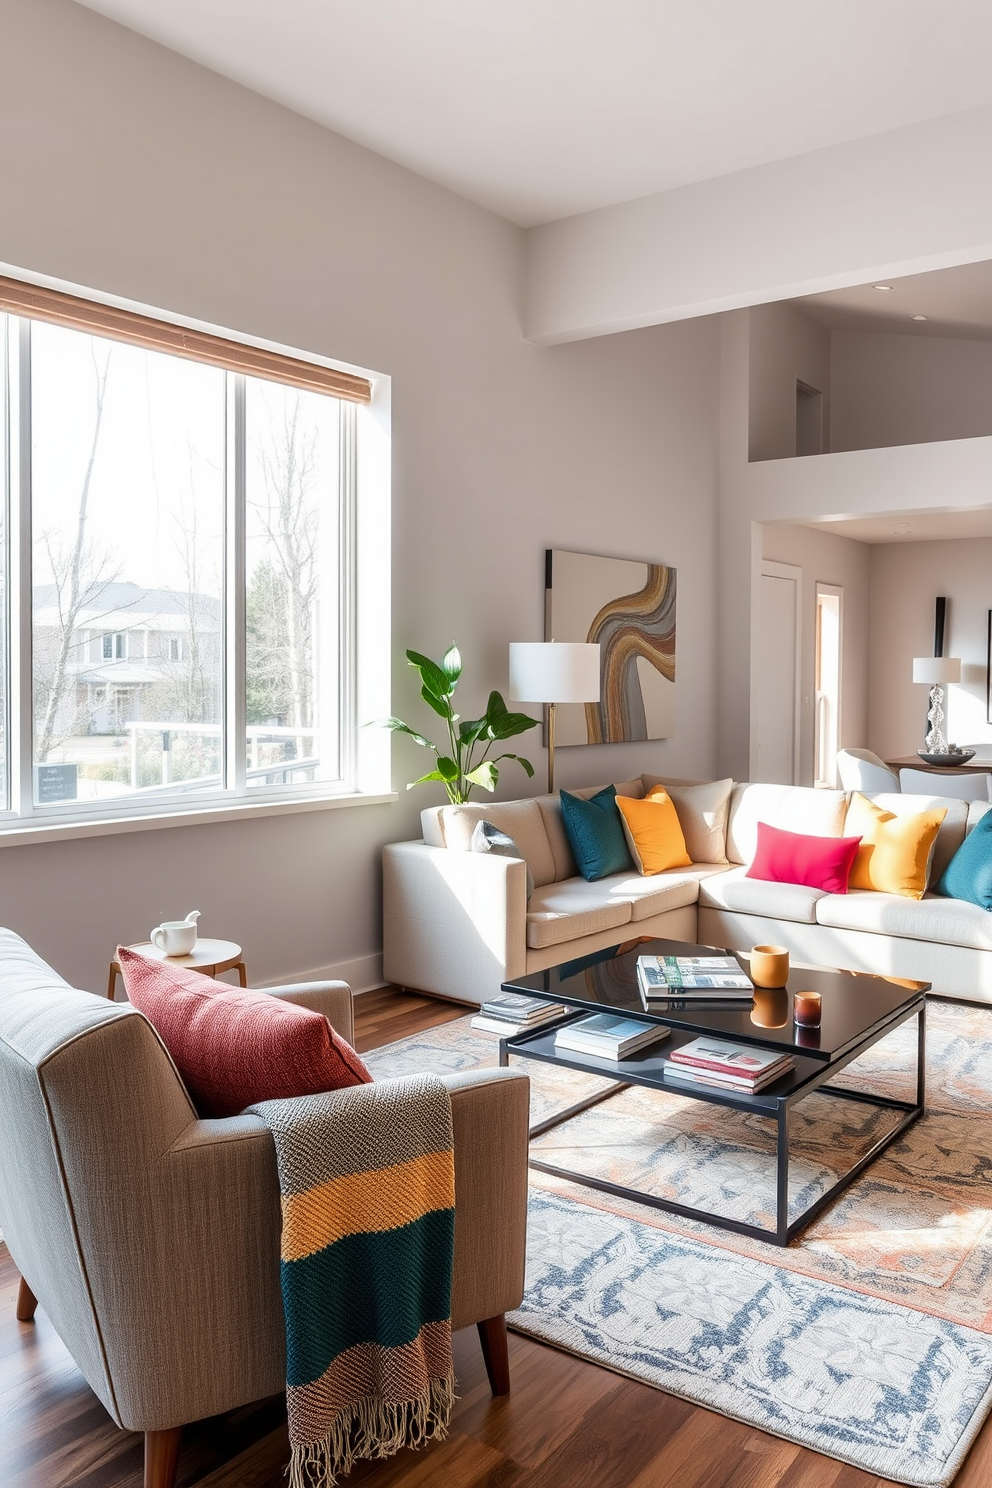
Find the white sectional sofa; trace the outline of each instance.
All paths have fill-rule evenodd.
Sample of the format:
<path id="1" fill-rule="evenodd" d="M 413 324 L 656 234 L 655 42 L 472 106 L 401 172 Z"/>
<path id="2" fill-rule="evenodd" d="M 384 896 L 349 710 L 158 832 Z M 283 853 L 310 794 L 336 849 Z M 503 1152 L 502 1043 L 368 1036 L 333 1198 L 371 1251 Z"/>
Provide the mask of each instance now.
<path id="1" fill-rule="evenodd" d="M 769 941 L 785 944 L 796 960 L 931 982 L 936 993 L 992 1003 L 992 915 L 974 905 L 927 893 L 921 901 L 866 890 L 834 895 L 807 887 L 754 880 L 745 875 L 756 848 L 758 822 L 818 836 L 842 836 L 849 793 L 778 785 L 727 783 L 725 809 L 710 825 L 711 860 L 646 878 L 632 870 L 590 883 L 578 875 L 555 796 L 430 808 L 422 813 L 424 840 L 393 844 L 384 849 L 384 974 L 390 982 L 477 1004 L 495 992 L 503 981 L 639 937 L 663 937 L 741 949 Z M 929 882 L 935 883 L 968 832 L 992 803 L 923 795 L 881 794 L 870 798 L 896 815 L 947 807 L 934 849 Z M 472 831 L 479 820 L 488 820 L 515 839 L 522 860 L 471 851 Z M 659 779 L 676 787 L 704 782 L 671 781 L 653 775 L 616 783 L 617 794 L 641 797 Z M 530 867 L 536 885 L 528 903 L 525 867 Z M 588 798 L 601 786 L 573 792 Z"/>

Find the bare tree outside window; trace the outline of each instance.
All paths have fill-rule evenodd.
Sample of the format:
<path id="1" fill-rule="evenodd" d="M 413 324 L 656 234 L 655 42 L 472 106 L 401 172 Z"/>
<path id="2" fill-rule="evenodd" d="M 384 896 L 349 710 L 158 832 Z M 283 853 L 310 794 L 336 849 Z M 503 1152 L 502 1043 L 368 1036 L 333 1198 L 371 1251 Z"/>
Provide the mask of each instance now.
<path id="1" fill-rule="evenodd" d="M 251 438 L 247 488 L 249 526 L 246 595 L 247 655 L 247 722 L 256 729 L 249 736 L 250 761 L 257 771 L 293 760 L 316 759 L 320 708 L 318 663 L 321 586 L 326 587 L 328 562 L 334 562 L 333 532 L 337 514 L 338 411 L 329 399 L 249 379 L 247 407 Z M 316 768 L 299 767 L 293 778 L 312 779 Z M 254 777 L 262 784 L 273 778 L 271 773 Z"/>

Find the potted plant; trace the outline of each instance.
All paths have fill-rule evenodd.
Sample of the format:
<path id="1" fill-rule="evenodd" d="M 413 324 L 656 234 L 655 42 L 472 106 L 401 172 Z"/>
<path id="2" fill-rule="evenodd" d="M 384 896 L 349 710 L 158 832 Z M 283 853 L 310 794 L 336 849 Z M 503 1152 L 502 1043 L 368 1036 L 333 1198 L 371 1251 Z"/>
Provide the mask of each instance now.
<path id="1" fill-rule="evenodd" d="M 439 664 L 412 649 L 406 652 L 408 662 L 420 675 L 422 697 L 429 707 L 444 720 L 447 727 L 447 741 L 438 746 L 395 716 L 380 721 L 383 726 L 411 737 L 417 744 L 434 752 L 436 767 L 407 785 L 407 790 L 420 783 L 442 782 L 452 805 L 466 803 L 476 786 L 492 792 L 499 778 L 498 763 L 505 759 L 516 760 L 531 778 L 535 773 L 528 759 L 508 752 L 489 758 L 493 745 L 520 734 L 537 725 L 538 721 L 526 714 L 509 712 L 499 691 L 490 692 L 485 715 L 475 720 L 462 720 L 453 708 L 452 698 L 463 669 L 458 647 L 452 643 Z"/>

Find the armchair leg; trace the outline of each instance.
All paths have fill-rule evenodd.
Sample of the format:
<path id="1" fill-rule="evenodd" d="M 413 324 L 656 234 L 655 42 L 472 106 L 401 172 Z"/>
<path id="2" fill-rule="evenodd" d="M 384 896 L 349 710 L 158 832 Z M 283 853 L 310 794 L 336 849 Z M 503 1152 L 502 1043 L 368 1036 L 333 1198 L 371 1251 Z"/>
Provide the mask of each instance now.
<path id="1" fill-rule="evenodd" d="M 502 1396 L 510 1393 L 510 1386 L 507 1333 L 505 1315 L 501 1314 L 481 1321 L 477 1324 L 484 1361 L 493 1396 Z"/>
<path id="2" fill-rule="evenodd" d="M 144 1469 L 143 1488 L 174 1488 L 182 1428 L 178 1427 L 166 1430 L 144 1432 Z"/>
<path id="3" fill-rule="evenodd" d="M 26 1323 L 33 1321 L 38 1303 L 36 1298 L 23 1277 L 20 1277 L 15 1313 L 17 1321 Z"/>

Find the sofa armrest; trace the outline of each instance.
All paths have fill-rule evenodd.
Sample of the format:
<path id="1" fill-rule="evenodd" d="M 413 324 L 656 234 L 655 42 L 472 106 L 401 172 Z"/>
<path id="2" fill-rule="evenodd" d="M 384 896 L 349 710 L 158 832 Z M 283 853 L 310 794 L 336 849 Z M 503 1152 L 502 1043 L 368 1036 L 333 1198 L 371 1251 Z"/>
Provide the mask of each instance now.
<path id="1" fill-rule="evenodd" d="M 341 981 L 318 981 L 305 983 L 290 984 L 262 989 L 268 994 L 317 1012 L 325 1016 L 336 1031 L 350 1043 L 354 1044 L 353 994 L 349 985 Z"/>
<path id="2" fill-rule="evenodd" d="M 526 1244 L 529 1107 L 530 1078 L 518 1070 L 487 1070 L 441 1076 L 451 1098 L 455 1157 L 456 1226 L 452 1302 L 452 1327 L 457 1329 L 518 1307 L 523 1295 Z"/>
<path id="3" fill-rule="evenodd" d="M 520 859 L 431 847 L 420 841 L 389 844 L 383 850 L 384 882 L 384 975 L 388 982 L 478 1004 L 498 991 L 502 982 L 526 972 L 526 864 Z"/>

